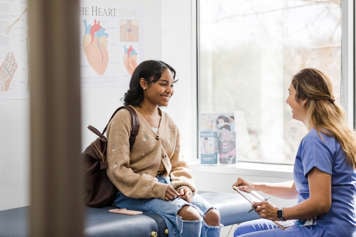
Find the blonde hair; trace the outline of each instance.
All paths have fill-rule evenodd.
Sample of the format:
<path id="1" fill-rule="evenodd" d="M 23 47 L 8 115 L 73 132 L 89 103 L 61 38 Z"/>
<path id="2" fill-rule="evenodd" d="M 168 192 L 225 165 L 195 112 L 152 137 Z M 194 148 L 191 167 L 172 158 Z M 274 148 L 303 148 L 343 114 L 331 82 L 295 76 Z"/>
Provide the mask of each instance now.
<path id="1" fill-rule="evenodd" d="M 339 143 L 346 154 L 348 160 L 353 167 L 356 168 L 356 140 L 354 132 L 347 126 L 343 110 L 335 103 L 335 99 L 333 95 L 331 82 L 329 78 L 319 70 L 311 68 L 304 68 L 294 76 L 291 83 L 296 91 L 296 101 L 306 100 L 305 107 L 307 111 L 307 121 L 308 127 L 316 129 L 318 132 L 322 132 L 334 136 Z"/>

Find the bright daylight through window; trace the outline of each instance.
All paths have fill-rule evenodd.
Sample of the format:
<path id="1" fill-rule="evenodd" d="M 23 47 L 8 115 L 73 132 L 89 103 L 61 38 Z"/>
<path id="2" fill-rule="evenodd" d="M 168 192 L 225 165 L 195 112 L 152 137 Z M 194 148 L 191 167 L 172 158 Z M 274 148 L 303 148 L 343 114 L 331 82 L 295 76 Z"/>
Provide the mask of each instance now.
<path id="1" fill-rule="evenodd" d="M 285 101 L 288 94 L 287 90 L 292 76 L 301 69 L 307 67 L 315 67 L 326 73 L 333 81 L 337 103 L 340 101 L 341 67 L 342 12 L 340 0 L 221 0 L 217 1 L 202 0 L 198 2 L 199 86 L 199 153 L 202 164 L 233 164 L 240 161 L 247 161 L 286 164 L 293 163 L 299 141 L 306 131 L 303 124 L 292 120 L 291 112 Z"/>

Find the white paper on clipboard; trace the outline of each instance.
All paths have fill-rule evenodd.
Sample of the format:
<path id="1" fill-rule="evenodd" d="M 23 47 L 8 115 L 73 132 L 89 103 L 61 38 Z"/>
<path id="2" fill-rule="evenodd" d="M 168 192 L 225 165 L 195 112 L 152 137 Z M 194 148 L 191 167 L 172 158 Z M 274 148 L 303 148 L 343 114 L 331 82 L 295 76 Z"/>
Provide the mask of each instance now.
<path id="1" fill-rule="evenodd" d="M 248 192 L 240 190 L 238 187 L 234 186 L 233 185 L 233 189 L 238 193 L 250 203 L 252 204 L 256 202 L 261 202 L 267 200 L 262 195 L 255 191 L 252 191 Z"/>
<path id="2" fill-rule="evenodd" d="M 233 185 L 233 189 L 249 202 L 251 204 L 253 204 L 255 202 L 260 202 L 268 200 L 256 191 L 252 191 L 248 192 L 240 190 L 238 187 L 234 186 Z M 279 228 L 284 229 L 294 225 L 296 220 L 288 220 L 284 221 L 273 221 L 274 223 L 278 225 Z"/>

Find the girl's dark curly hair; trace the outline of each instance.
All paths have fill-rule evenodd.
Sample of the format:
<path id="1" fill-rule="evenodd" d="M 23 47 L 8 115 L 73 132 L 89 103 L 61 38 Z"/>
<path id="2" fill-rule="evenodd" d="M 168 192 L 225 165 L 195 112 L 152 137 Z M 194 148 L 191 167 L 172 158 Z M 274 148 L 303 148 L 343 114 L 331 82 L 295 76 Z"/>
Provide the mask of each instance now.
<path id="1" fill-rule="evenodd" d="M 142 78 L 149 84 L 156 82 L 160 79 L 163 72 L 167 69 L 171 71 L 175 80 L 176 72 L 173 67 L 162 61 L 154 60 L 148 60 L 142 62 L 137 66 L 132 75 L 128 91 L 124 94 L 124 105 L 138 106 L 143 102 L 144 96 L 143 90 L 140 85 L 140 79 Z"/>

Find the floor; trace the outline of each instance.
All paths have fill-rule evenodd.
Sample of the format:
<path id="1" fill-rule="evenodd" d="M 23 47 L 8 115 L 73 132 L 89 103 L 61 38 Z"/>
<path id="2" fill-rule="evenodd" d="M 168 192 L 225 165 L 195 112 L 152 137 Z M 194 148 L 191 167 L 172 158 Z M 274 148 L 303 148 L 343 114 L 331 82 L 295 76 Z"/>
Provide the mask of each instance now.
<path id="1" fill-rule="evenodd" d="M 223 227 L 221 232 L 220 237 L 233 237 L 233 235 L 234 231 L 237 226 L 238 225 L 232 225 L 228 226 L 225 226 Z"/>

